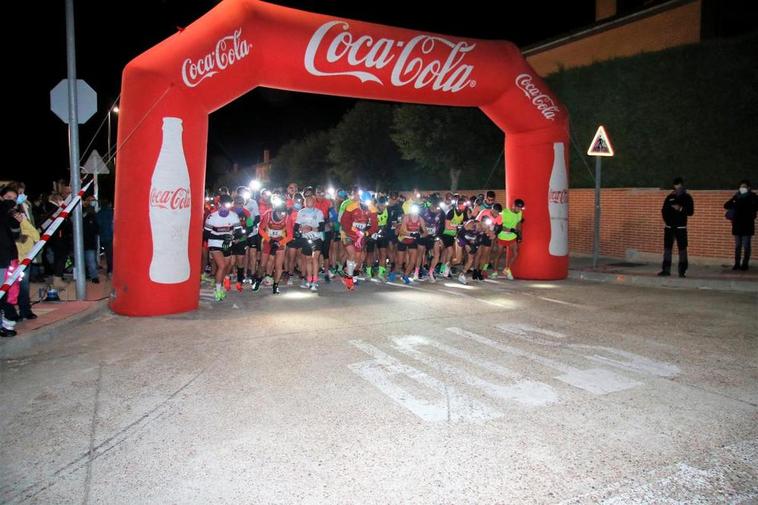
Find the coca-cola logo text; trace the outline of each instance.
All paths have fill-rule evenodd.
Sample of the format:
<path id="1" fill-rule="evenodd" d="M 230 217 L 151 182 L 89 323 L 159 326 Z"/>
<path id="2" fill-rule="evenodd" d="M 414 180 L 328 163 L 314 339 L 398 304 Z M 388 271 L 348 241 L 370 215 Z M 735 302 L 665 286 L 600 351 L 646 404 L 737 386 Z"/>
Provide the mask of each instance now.
<path id="1" fill-rule="evenodd" d="M 533 78 L 530 74 L 524 73 L 516 77 L 515 82 L 518 87 L 546 119 L 554 120 L 556 113 L 560 110 L 551 97 L 543 93 L 533 82 Z"/>
<path id="2" fill-rule="evenodd" d="M 477 83 L 470 78 L 474 66 L 462 63 L 463 58 L 477 46 L 464 41 L 454 42 L 438 36 L 419 35 L 407 41 L 384 38 L 375 39 L 369 35 L 355 36 L 349 30 L 349 23 L 342 21 L 330 21 L 318 28 L 311 37 L 305 52 L 304 63 L 306 70 L 313 76 L 337 76 L 344 75 L 356 77 L 362 82 L 373 82 L 385 85 L 374 70 L 380 70 L 392 64 L 390 82 L 393 86 L 400 87 L 412 84 L 416 90 L 429 86 L 436 91 L 456 93 L 467 87 L 474 87 Z M 316 57 L 322 53 L 329 64 L 344 61 L 356 70 L 340 71 L 316 68 Z M 447 47 L 447 56 L 444 60 L 424 58 L 438 47 Z M 342 30 L 329 33 L 336 26 L 340 26 Z"/>
<path id="3" fill-rule="evenodd" d="M 191 203 L 191 196 L 188 188 L 181 188 L 181 187 L 174 190 L 159 190 L 151 187 L 150 198 L 150 206 L 174 210 L 189 208 Z"/>
<path id="4" fill-rule="evenodd" d="M 556 191 L 550 190 L 549 193 L 549 203 L 560 204 L 568 204 L 568 190 L 560 190 Z"/>
<path id="5" fill-rule="evenodd" d="M 194 61 L 189 58 L 185 59 L 182 66 L 182 79 L 186 86 L 193 88 L 200 84 L 204 79 L 209 78 L 244 58 L 249 54 L 252 45 L 241 38 L 242 29 L 238 28 L 233 34 L 223 37 L 217 41 L 213 50 L 204 56 Z"/>

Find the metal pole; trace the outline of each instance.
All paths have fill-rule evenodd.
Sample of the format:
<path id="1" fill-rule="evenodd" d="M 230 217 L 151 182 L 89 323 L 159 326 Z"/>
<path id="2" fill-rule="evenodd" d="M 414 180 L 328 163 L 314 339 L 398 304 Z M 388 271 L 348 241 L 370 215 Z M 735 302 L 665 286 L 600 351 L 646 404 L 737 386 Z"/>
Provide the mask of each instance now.
<path id="1" fill-rule="evenodd" d="M 600 224 L 601 212 L 600 199 L 601 177 L 601 156 L 596 156 L 595 173 L 595 205 L 594 228 L 593 255 L 593 259 L 592 264 L 593 268 L 597 268 L 600 245 Z"/>
<path id="2" fill-rule="evenodd" d="M 76 194 L 80 189 L 79 144 L 77 90 L 75 46 L 74 13 L 73 0 L 65 0 L 66 29 L 66 45 L 68 84 L 69 130 L 70 170 L 70 182 L 72 193 Z M 84 258 L 82 212 L 82 205 L 76 205 L 72 216 L 74 231 L 74 261 L 77 274 L 75 282 L 77 300 L 84 300 L 86 296 L 86 270 Z"/>

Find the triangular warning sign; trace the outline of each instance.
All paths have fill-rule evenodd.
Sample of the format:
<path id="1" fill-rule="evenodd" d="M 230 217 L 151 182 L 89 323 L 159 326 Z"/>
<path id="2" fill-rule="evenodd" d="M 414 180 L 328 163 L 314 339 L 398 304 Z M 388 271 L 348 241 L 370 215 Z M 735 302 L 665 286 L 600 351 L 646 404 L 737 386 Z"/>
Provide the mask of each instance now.
<path id="1" fill-rule="evenodd" d="M 607 134 L 602 124 L 598 129 L 587 152 L 588 155 L 595 156 L 614 156 L 614 150 Z"/>
<path id="2" fill-rule="evenodd" d="M 107 166 L 104 162 L 102 158 L 99 154 L 97 150 L 93 150 L 86 162 L 83 168 L 82 172 L 89 174 L 109 174 L 110 172 Z"/>

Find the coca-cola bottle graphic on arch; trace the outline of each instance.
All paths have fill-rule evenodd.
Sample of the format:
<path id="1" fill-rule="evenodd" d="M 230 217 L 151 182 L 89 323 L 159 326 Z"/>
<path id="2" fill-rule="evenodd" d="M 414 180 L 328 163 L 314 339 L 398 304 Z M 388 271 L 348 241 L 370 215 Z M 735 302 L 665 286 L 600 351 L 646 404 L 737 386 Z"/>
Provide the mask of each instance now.
<path id="1" fill-rule="evenodd" d="M 554 156 L 551 176 L 549 182 L 548 207 L 550 220 L 550 228 L 551 232 L 549 246 L 549 253 L 554 256 L 568 256 L 568 179 L 565 161 L 564 144 L 559 142 L 553 144 Z"/>
<path id="2" fill-rule="evenodd" d="M 190 179 L 182 143 L 182 119 L 173 117 L 164 117 L 162 128 L 163 136 L 160 150 L 152 177 L 149 202 L 149 214 L 153 249 L 149 272 L 150 280 L 157 283 L 168 284 L 180 283 L 189 279 L 190 273 L 188 247 L 191 207 Z"/>

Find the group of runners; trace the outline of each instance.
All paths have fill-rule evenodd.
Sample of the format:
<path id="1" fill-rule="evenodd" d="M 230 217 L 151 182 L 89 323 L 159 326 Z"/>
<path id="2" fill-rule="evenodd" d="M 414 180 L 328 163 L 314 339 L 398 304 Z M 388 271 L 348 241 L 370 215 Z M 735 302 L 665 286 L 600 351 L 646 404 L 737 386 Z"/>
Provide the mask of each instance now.
<path id="1" fill-rule="evenodd" d="M 206 199 L 202 258 L 204 280 L 215 280 L 215 300 L 222 301 L 230 289 L 259 291 L 262 285 L 271 286 L 273 294 L 279 294 L 282 281 L 291 286 L 299 279 L 301 288 L 319 291 L 319 281 L 330 282 L 337 277 L 349 291 L 361 280 L 370 279 L 380 282 L 433 282 L 442 277 L 455 277 L 461 283 L 502 275 L 513 280 L 510 268 L 518 253 L 525 202 L 516 198 L 507 208 L 496 202 L 494 192 L 469 197 L 452 192 L 423 195 L 415 191 L 406 196 L 398 192 L 374 193 L 353 186 L 351 191 L 306 187 L 301 192 L 295 183 L 288 184 L 286 191 L 261 189 L 252 183 L 250 187 L 242 186 L 231 192 L 223 187 Z"/>

